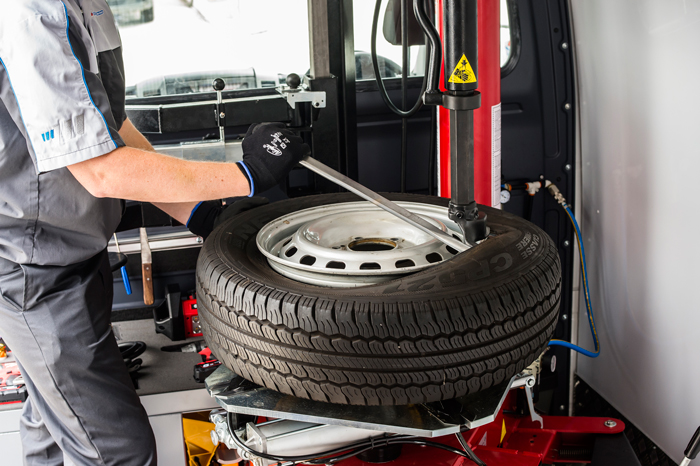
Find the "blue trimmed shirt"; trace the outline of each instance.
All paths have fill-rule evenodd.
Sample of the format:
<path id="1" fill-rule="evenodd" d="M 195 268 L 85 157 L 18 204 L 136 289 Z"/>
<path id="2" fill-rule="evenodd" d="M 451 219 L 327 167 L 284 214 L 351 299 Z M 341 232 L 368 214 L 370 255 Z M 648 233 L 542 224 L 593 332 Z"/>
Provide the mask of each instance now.
<path id="1" fill-rule="evenodd" d="M 90 258 L 105 248 L 120 219 L 122 206 L 118 199 L 96 199 L 81 186 L 66 167 L 110 152 L 124 144 L 117 131 L 125 120 L 125 96 L 121 41 L 110 10 L 105 0 L 13 0 L 0 3 L 0 258 L 15 264 L 52 265 L 70 265 Z"/>

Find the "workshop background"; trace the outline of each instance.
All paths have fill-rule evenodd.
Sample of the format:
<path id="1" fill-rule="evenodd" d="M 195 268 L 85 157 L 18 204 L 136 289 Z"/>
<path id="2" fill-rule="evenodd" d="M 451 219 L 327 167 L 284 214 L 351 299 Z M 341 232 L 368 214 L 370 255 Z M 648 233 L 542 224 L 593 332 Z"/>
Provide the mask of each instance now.
<path id="1" fill-rule="evenodd" d="M 537 410 L 548 415 L 608 416 L 625 420 L 627 438 L 642 465 L 676 465 L 684 459 L 683 450 L 700 420 L 699 375 L 697 270 L 700 253 L 686 236 L 700 227 L 692 209 L 696 189 L 691 177 L 700 170 L 700 146 L 697 140 L 697 45 L 700 41 L 700 0 L 493 0 L 500 1 L 501 123 L 501 178 L 504 185 L 546 180 L 554 181 L 572 207 L 583 233 L 591 297 L 602 351 L 594 360 L 555 346 L 548 351 L 548 365 L 538 380 Z M 432 107 L 424 107 L 407 121 L 407 139 L 402 141 L 402 119 L 387 109 L 378 91 L 370 54 L 374 0 L 327 1 L 327 19 L 314 18 L 309 8 L 320 0 L 109 0 L 120 28 L 124 51 L 128 115 L 161 153 L 189 159 L 233 162 L 241 159 L 241 138 L 250 123 L 276 117 L 302 129 L 319 159 L 375 191 L 438 195 L 442 181 L 436 139 L 438 116 Z M 154 305 L 144 306 L 140 231 L 131 229 L 118 233 L 108 250 L 126 254 L 131 293 L 127 294 L 120 271 L 114 273 L 113 322 L 119 341 L 148 341 L 134 380 L 157 436 L 160 464 L 182 465 L 187 451 L 196 447 L 179 441 L 190 431 L 195 438 L 207 416 L 191 415 L 183 428 L 182 413 L 203 412 L 219 407 L 191 374 L 193 366 L 205 371 L 194 307 L 184 308 L 195 288 L 194 270 L 203 241 L 147 205 L 130 203 L 128 213 L 145 224 L 152 255 Z M 563 264 L 561 306 L 555 337 L 593 349 L 581 282 L 575 229 L 550 193 L 503 189 L 503 209 L 533 222 L 552 237 Z M 315 115 L 289 111 L 275 88 L 286 83 L 288 74 L 313 75 L 319 43 L 327 45 L 326 82 L 315 85 L 329 94 L 328 106 Z M 295 169 L 286 183 L 264 194 L 272 201 L 340 190 L 303 169 Z M 401 103 L 401 46 L 390 43 L 380 29 L 376 46 L 390 99 Z M 0 405 L 0 449 L 7 458 L 20 458 L 18 405 Z M 410 46 L 406 99 L 410 106 L 419 96 L 427 58 L 425 45 Z M 210 109 L 217 96 L 211 86 L 214 78 L 222 78 L 227 120 L 221 125 Z M 250 114 L 251 102 L 270 101 L 262 109 Z M 179 308 L 188 328 L 171 319 Z"/>

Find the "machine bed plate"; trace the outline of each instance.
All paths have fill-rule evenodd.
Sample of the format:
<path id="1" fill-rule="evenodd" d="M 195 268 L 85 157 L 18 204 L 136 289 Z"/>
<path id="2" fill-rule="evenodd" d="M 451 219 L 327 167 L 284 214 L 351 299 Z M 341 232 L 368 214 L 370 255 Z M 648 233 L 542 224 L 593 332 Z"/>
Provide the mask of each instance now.
<path id="1" fill-rule="evenodd" d="M 357 406 L 334 404 L 299 398 L 259 386 L 237 375 L 224 366 L 220 366 L 205 382 L 208 391 L 222 408 L 235 413 L 301 421 L 322 424 L 338 425 L 422 437 L 437 437 L 459 432 L 462 425 L 472 429 L 493 421 L 510 389 L 519 386 L 525 386 L 532 376 L 528 374 L 518 375 L 505 382 L 485 390 L 448 401 L 402 406 Z"/>

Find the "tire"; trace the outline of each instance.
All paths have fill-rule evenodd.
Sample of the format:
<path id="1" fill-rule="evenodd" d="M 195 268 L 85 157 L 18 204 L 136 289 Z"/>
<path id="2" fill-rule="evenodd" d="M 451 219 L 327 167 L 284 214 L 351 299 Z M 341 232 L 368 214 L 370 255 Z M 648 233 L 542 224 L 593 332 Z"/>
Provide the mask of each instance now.
<path id="1" fill-rule="evenodd" d="M 204 336 L 214 354 L 230 369 L 254 383 L 294 396 L 333 403 L 359 405 L 400 405 L 444 400 L 485 389 L 506 380 L 531 364 L 544 350 L 556 326 L 560 301 L 561 271 L 557 250 L 548 235 L 531 223 L 507 213 L 484 206 L 493 237 L 466 252 L 421 271 L 389 282 L 355 288 L 328 288 L 296 282 L 273 271 L 257 248 L 255 237 L 261 227 L 279 216 L 315 206 L 359 200 L 352 194 L 329 194 L 281 201 L 242 213 L 222 224 L 205 242 L 197 263 L 197 299 Z M 448 200 L 429 196 L 388 194 L 389 199 L 447 206 Z"/>

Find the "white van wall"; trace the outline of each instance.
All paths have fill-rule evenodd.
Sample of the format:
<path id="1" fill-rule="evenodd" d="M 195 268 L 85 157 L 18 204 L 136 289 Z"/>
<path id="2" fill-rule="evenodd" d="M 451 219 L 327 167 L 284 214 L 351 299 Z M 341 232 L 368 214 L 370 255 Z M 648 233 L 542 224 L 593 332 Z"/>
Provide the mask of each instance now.
<path id="1" fill-rule="evenodd" d="M 571 0 L 576 55 L 581 139 L 581 219 L 589 270 L 590 288 L 603 354 L 596 360 L 578 356 L 578 374 L 672 458 L 680 463 L 684 448 L 700 422 L 700 213 L 698 209 L 700 158 L 700 0 Z M 578 342 L 587 348 L 593 347 L 582 301 Z"/>

